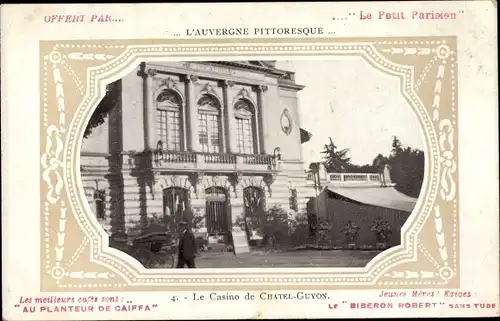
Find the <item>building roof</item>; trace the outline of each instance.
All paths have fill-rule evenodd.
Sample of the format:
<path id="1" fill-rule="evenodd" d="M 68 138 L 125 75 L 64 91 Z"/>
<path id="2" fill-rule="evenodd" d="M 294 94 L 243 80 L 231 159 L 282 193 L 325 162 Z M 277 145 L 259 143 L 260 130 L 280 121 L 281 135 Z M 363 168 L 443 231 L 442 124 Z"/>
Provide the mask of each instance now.
<path id="1" fill-rule="evenodd" d="M 267 76 L 277 78 L 280 87 L 298 91 L 302 90 L 306 86 L 295 83 L 295 72 L 276 68 L 276 61 L 271 60 L 269 61 L 207 61 L 206 63 L 214 64 L 223 65 L 238 69 L 245 70 L 252 70 L 252 71 L 265 74 Z"/>
<path id="2" fill-rule="evenodd" d="M 342 198 L 359 203 L 408 212 L 412 212 L 417 202 L 417 198 L 410 197 L 397 191 L 394 187 L 359 186 L 353 187 L 349 186 L 347 187 L 330 184 L 328 184 L 327 189 L 331 192 L 338 195 Z"/>

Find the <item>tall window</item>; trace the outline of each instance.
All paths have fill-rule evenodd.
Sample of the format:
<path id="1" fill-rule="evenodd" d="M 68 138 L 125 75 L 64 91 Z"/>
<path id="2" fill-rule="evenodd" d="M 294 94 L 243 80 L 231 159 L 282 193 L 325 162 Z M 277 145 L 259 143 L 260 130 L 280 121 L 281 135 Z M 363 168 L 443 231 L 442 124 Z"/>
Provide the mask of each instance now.
<path id="1" fill-rule="evenodd" d="M 165 150 L 174 151 L 181 151 L 181 114 L 182 102 L 177 93 L 171 90 L 165 90 L 157 96 L 157 134 Z"/>
<path id="2" fill-rule="evenodd" d="M 208 233 L 227 233 L 229 226 L 229 220 L 227 206 L 228 205 L 227 201 L 226 190 L 222 188 L 213 186 L 205 190 L 206 206 L 205 210 L 206 220 L 206 224 Z"/>
<path id="3" fill-rule="evenodd" d="M 236 102 L 235 107 L 235 115 L 237 126 L 237 144 L 238 152 L 242 154 L 255 154 L 254 137 L 254 117 L 253 108 L 250 103 L 246 100 L 241 99 Z"/>
<path id="4" fill-rule="evenodd" d="M 265 201 L 264 196 L 264 192 L 261 188 L 250 186 L 245 188 L 243 192 L 244 204 L 244 210 L 245 214 L 251 214 L 256 213 L 264 209 Z"/>
<path id="5" fill-rule="evenodd" d="M 262 215 L 262 211 L 265 209 L 265 205 L 264 192 L 261 188 L 251 186 L 244 188 L 243 192 L 244 208 L 245 228 L 248 239 L 252 234 L 249 228 L 249 223 L 253 225 L 260 225 L 266 223 L 261 220 L 265 219 L 265 215 Z"/>
<path id="6" fill-rule="evenodd" d="M 164 213 L 169 219 L 168 221 L 173 224 L 174 228 L 182 219 L 191 220 L 190 214 L 189 191 L 183 188 L 177 187 L 171 187 L 163 190 L 163 201 Z"/>
<path id="7" fill-rule="evenodd" d="M 212 97 L 205 94 L 198 102 L 199 133 L 199 141 L 203 152 L 212 153 L 217 153 L 221 152 L 221 112 L 219 103 Z"/>

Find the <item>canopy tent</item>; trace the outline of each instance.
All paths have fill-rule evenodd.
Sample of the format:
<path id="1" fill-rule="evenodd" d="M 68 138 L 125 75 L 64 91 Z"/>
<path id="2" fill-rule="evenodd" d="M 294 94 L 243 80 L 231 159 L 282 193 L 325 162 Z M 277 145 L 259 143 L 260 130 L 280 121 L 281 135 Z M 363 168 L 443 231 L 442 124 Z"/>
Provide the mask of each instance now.
<path id="1" fill-rule="evenodd" d="M 334 186 L 330 183 L 327 187 L 328 191 L 348 200 L 367 205 L 382 207 L 397 210 L 408 212 L 412 212 L 413 209 L 417 201 L 417 198 L 410 197 L 397 191 L 394 187 L 375 187 L 373 186 L 357 187 Z"/>

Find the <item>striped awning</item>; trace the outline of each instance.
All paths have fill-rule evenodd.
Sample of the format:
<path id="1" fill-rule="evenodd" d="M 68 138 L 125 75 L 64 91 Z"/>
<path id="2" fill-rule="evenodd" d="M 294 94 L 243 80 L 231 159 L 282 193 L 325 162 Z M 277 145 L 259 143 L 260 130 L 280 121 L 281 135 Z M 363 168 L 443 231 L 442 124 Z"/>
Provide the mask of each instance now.
<path id="1" fill-rule="evenodd" d="M 367 205 L 382 207 L 397 210 L 408 212 L 412 212 L 417 202 L 417 198 L 410 197 L 397 191 L 394 187 L 349 187 L 333 186 L 330 184 L 327 189 L 341 198 Z"/>
<path id="2" fill-rule="evenodd" d="M 312 134 L 311 133 L 307 131 L 302 128 L 300 128 L 300 130 L 301 144 L 302 144 L 309 141 L 312 136 Z"/>

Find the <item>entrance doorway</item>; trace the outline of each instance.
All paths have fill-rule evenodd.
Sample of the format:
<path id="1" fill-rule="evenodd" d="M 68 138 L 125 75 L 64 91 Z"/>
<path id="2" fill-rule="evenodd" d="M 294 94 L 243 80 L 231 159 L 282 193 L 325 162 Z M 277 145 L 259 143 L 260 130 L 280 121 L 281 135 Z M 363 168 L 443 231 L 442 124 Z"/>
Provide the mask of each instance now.
<path id="1" fill-rule="evenodd" d="M 224 188 L 216 187 L 211 187 L 205 190 L 206 202 L 205 217 L 209 244 L 230 244 L 230 233 L 231 228 L 230 225 L 231 221 L 230 216 L 230 210 L 229 199 L 226 191 Z"/>
<path id="2" fill-rule="evenodd" d="M 169 231 L 173 232 L 177 231 L 179 224 L 180 220 L 186 220 L 190 226 L 192 222 L 192 215 L 190 209 L 189 191 L 186 189 L 178 187 L 170 187 L 163 190 L 163 205 L 164 215 L 162 223 L 166 225 Z"/>

